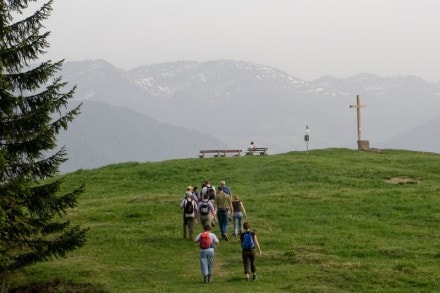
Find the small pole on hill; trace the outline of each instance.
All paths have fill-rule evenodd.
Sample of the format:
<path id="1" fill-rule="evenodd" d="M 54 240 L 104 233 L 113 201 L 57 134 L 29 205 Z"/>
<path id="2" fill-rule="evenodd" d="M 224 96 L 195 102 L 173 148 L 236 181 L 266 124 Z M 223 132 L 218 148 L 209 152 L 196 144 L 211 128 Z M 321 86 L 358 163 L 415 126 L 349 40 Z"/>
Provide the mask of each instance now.
<path id="1" fill-rule="evenodd" d="M 306 130 L 305 134 L 304 139 L 306 143 L 306 152 L 308 156 L 308 150 L 309 134 L 309 127 L 310 126 L 306 125 Z"/>

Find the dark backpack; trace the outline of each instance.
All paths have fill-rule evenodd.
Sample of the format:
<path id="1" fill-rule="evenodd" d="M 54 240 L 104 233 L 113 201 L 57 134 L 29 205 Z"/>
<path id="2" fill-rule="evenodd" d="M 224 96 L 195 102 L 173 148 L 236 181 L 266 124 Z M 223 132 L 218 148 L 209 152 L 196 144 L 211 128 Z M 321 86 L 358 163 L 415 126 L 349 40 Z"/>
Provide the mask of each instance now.
<path id="1" fill-rule="evenodd" d="M 185 213 L 186 214 L 192 214 L 194 211 L 193 201 L 191 199 L 187 199 L 186 202 L 185 209 L 184 207 Z"/>
<path id="2" fill-rule="evenodd" d="M 208 231 L 202 233 L 199 240 L 200 240 L 200 248 L 203 249 L 207 249 L 211 247 L 211 241 L 210 232 Z"/>
<path id="3" fill-rule="evenodd" d="M 207 194 L 209 199 L 212 200 L 215 198 L 215 191 L 213 187 L 212 186 L 208 186 L 207 189 L 206 195 Z"/>
<path id="4" fill-rule="evenodd" d="M 252 250 L 256 247 L 255 246 L 252 233 L 248 232 L 245 232 L 243 237 L 243 241 L 242 246 L 244 250 Z"/>
<path id="5" fill-rule="evenodd" d="M 210 210 L 209 211 L 209 206 L 208 202 L 202 202 L 199 209 L 200 211 L 200 215 L 208 215 Z"/>

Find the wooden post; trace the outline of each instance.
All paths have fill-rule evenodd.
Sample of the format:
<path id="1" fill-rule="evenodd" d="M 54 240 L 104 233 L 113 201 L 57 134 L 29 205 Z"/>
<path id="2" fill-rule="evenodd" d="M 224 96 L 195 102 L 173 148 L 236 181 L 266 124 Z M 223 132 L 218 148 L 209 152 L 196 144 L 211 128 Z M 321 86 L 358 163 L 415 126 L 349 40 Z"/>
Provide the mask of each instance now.
<path id="1" fill-rule="evenodd" d="M 360 102 L 360 97 L 361 96 L 357 95 L 357 104 L 355 105 L 350 105 L 350 108 L 356 108 L 357 110 L 357 121 L 358 143 L 358 149 L 361 150 L 367 149 L 369 148 L 369 144 L 368 141 L 363 142 L 362 140 L 361 123 L 361 113 L 360 108 L 364 108 L 367 106 L 365 105 L 361 105 Z"/>

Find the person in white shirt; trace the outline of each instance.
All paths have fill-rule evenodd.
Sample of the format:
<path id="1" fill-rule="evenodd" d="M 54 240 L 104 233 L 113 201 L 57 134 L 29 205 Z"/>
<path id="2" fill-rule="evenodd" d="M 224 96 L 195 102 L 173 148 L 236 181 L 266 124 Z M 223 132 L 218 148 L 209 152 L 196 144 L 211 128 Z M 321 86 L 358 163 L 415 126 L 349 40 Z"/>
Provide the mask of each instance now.
<path id="1" fill-rule="evenodd" d="M 200 233 L 194 240 L 194 242 L 200 242 L 200 252 L 199 257 L 200 261 L 201 271 L 203 278 L 204 283 L 208 283 L 211 282 L 212 272 L 213 274 L 214 252 L 214 245 L 219 243 L 217 236 L 213 233 L 210 232 L 212 226 L 208 224 L 204 226 L 204 232 Z M 209 244 L 206 248 L 205 244 Z"/>

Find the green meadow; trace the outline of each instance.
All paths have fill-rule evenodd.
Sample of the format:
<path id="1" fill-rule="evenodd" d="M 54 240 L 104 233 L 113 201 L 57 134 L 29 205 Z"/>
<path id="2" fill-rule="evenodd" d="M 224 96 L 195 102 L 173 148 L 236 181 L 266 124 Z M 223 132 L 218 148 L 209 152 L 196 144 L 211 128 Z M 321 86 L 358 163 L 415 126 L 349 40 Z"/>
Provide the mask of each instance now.
<path id="1" fill-rule="evenodd" d="M 65 175 L 64 187 L 67 191 L 85 182 L 87 192 L 80 197 L 78 207 L 69 213 L 70 222 L 89 228 L 86 245 L 63 258 L 33 265 L 15 277 L 10 287 L 16 288 L 28 284 L 57 284 L 58 292 L 84 292 L 330 292 L 440 292 L 440 154 L 390 150 L 360 152 L 347 149 L 325 149 L 265 156 L 173 160 L 150 163 L 128 163 L 112 165 L 93 170 L 81 170 Z M 182 238 L 182 211 L 178 208 L 187 185 L 199 185 L 208 178 L 216 187 L 222 179 L 244 203 L 252 229 L 257 233 L 263 254 L 257 257 L 258 281 L 245 282 L 241 260 L 239 240 L 221 241 L 216 248 L 213 281 L 209 284 L 203 284 L 199 265 L 197 244 Z M 217 224 L 212 231 L 220 236 Z M 196 224 L 196 232 L 201 232 L 201 225 Z"/>

